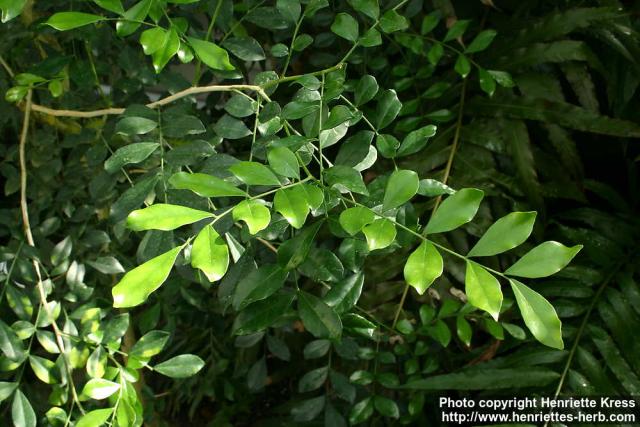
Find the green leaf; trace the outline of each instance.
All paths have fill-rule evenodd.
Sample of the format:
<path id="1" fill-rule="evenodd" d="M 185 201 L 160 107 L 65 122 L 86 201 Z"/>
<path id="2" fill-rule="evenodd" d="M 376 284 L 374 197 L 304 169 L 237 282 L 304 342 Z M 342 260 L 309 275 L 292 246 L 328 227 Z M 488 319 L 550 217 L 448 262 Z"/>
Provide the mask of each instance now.
<path id="1" fill-rule="evenodd" d="M 372 19 L 377 20 L 380 12 L 380 8 L 377 0 L 348 0 L 349 5 L 357 11 L 362 13 Z"/>
<path id="2" fill-rule="evenodd" d="M 299 380 L 298 385 L 298 393 L 304 393 L 316 390 L 323 386 L 327 379 L 328 375 L 328 369 L 330 369 L 327 366 L 315 369 L 308 372 Z"/>
<path id="3" fill-rule="evenodd" d="M 378 130 L 382 129 L 390 124 L 394 121 L 401 109 L 402 105 L 395 90 L 389 89 L 382 93 L 378 99 L 376 111 L 376 120 L 374 124 Z"/>
<path id="4" fill-rule="evenodd" d="M 79 12 L 59 12 L 51 16 L 44 24 L 52 27 L 57 30 L 62 31 L 69 30 L 87 25 L 101 21 L 105 19 L 104 17 L 97 15 Z"/>
<path id="5" fill-rule="evenodd" d="M 158 124 L 155 120 L 151 120 L 147 118 L 141 117 L 126 117 L 118 121 L 116 125 L 115 131 L 117 133 L 129 136 L 145 134 L 150 132 L 156 128 L 157 128 Z"/>
<path id="6" fill-rule="evenodd" d="M 420 33 L 423 35 L 430 33 L 437 25 L 439 23 L 443 13 L 439 10 L 437 10 L 425 16 L 424 16 L 423 20 L 421 24 L 421 29 Z"/>
<path id="7" fill-rule="evenodd" d="M 557 315 L 553 306 L 543 297 L 538 293 L 516 280 L 509 280 L 524 321 L 528 328 L 536 339 L 542 343 L 550 347 L 562 350 L 564 346 L 562 339 L 561 328 L 561 322 Z"/>
<path id="8" fill-rule="evenodd" d="M 25 351 L 22 342 L 11 328 L 0 319 L 0 349 L 8 359 L 15 362 L 22 361 L 25 355 Z"/>
<path id="9" fill-rule="evenodd" d="M 501 218 L 490 227 L 476 244 L 469 252 L 468 256 L 492 256 L 507 251 L 520 245 L 528 238 L 532 231 L 536 216 L 536 212 L 513 212 Z"/>
<path id="10" fill-rule="evenodd" d="M 363 227 L 373 222 L 375 218 L 375 214 L 370 209 L 363 207 L 355 207 L 344 210 L 339 217 L 339 222 L 343 229 L 353 236 L 361 231 Z"/>
<path id="11" fill-rule="evenodd" d="M 288 272 L 282 269 L 279 265 L 273 264 L 267 264 L 249 273 L 237 284 L 232 301 L 234 309 L 241 310 L 248 305 L 257 301 L 266 299 L 283 287 L 288 274 Z"/>
<path id="12" fill-rule="evenodd" d="M 488 312 L 497 322 L 502 304 L 503 296 L 500 285 L 497 279 L 480 265 L 471 261 L 466 261 L 465 291 L 469 304 Z"/>
<path id="13" fill-rule="evenodd" d="M 327 183 L 344 193 L 349 191 L 360 194 L 368 195 L 369 193 L 361 175 L 358 171 L 351 167 L 340 165 L 336 165 L 324 170 L 325 179 Z"/>
<path id="14" fill-rule="evenodd" d="M 88 375 L 93 378 L 100 378 L 104 377 L 107 363 L 107 355 L 105 351 L 102 346 L 98 346 L 91 354 L 87 360 L 86 369 Z"/>
<path id="15" fill-rule="evenodd" d="M 106 408 L 104 409 L 99 409 L 88 412 L 81 417 L 76 424 L 76 427 L 98 427 L 104 425 L 112 414 L 113 412 L 113 408 Z"/>
<path id="16" fill-rule="evenodd" d="M 388 398 L 381 396 L 374 396 L 374 406 L 376 410 L 383 416 L 397 419 L 400 417 L 399 409 L 396 403 L 392 400 Z"/>
<path id="17" fill-rule="evenodd" d="M 280 189 L 275 193 L 274 200 L 274 209 L 281 214 L 292 227 L 299 229 L 303 226 L 310 209 L 309 205 L 304 193 L 297 186 L 289 188 Z"/>
<path id="18" fill-rule="evenodd" d="M 307 227 L 294 237 L 282 243 L 278 249 L 278 262 L 286 271 L 291 270 L 297 267 L 305 261 L 311 248 L 314 239 L 322 224 L 322 220 Z"/>
<path id="19" fill-rule="evenodd" d="M 58 368 L 53 362 L 47 359 L 37 356 L 30 355 L 29 358 L 30 365 L 34 373 L 38 379 L 47 384 L 54 384 L 60 382 L 60 377 L 59 373 Z"/>
<path id="20" fill-rule="evenodd" d="M 118 36 L 123 37 L 129 36 L 135 32 L 146 18 L 149 12 L 153 2 L 153 0 L 142 0 L 136 4 L 124 13 L 123 18 L 116 23 L 116 32 Z"/>
<path id="21" fill-rule="evenodd" d="M 124 273 L 125 271 L 119 261 L 115 257 L 108 256 L 104 257 L 99 257 L 92 261 L 86 261 L 86 263 L 100 272 L 104 274 L 113 274 Z"/>
<path id="22" fill-rule="evenodd" d="M 160 73 L 171 59 L 176 55 L 180 47 L 180 40 L 177 31 L 173 27 L 163 35 L 162 41 L 158 49 L 155 50 L 152 55 L 153 66 L 156 73 Z"/>
<path id="23" fill-rule="evenodd" d="M 120 384 L 105 379 L 97 378 L 93 378 L 88 381 L 83 388 L 82 394 L 89 397 L 93 399 L 100 400 L 105 399 L 110 396 L 116 392 L 120 389 Z"/>
<path id="24" fill-rule="evenodd" d="M 191 190 L 196 194 L 203 197 L 218 197 L 241 196 L 246 196 L 245 192 L 226 181 L 217 177 L 211 175 L 200 173 L 196 173 L 178 172 L 170 177 L 168 181 L 173 188 Z"/>
<path id="25" fill-rule="evenodd" d="M 370 251 L 387 247 L 395 240 L 396 234 L 396 229 L 394 224 L 389 220 L 385 218 L 380 218 L 375 220 L 370 224 L 366 225 L 362 230 L 365 235 L 368 247 Z"/>
<path id="26" fill-rule="evenodd" d="M 478 209 L 484 195 L 482 191 L 477 189 L 467 188 L 459 191 L 445 199 L 427 224 L 426 233 L 439 233 L 449 231 L 457 228 L 473 219 Z"/>
<path id="27" fill-rule="evenodd" d="M 427 54 L 427 58 L 430 64 L 434 66 L 438 64 L 444 53 L 444 49 L 442 45 L 443 44 L 435 43 L 430 49 Z"/>
<path id="28" fill-rule="evenodd" d="M 286 177 L 299 179 L 300 177 L 298 161 L 295 154 L 289 149 L 285 147 L 277 147 L 270 150 L 267 155 L 268 161 L 272 169 L 278 174 Z"/>
<path id="29" fill-rule="evenodd" d="M 134 231 L 151 230 L 161 230 L 166 231 L 175 229 L 179 227 L 199 221 L 206 218 L 210 218 L 215 216 L 211 213 L 182 206 L 169 204 L 156 204 L 145 208 L 131 212 L 127 218 L 127 227 Z"/>
<path id="30" fill-rule="evenodd" d="M 346 134 L 349 126 L 349 122 L 345 122 L 335 127 L 330 129 L 326 129 L 321 131 L 319 137 L 319 143 L 321 148 L 326 148 L 335 144 L 343 138 Z"/>
<path id="31" fill-rule="evenodd" d="M 326 400 L 326 396 L 322 395 L 317 397 L 316 397 L 302 401 L 297 406 L 293 407 L 291 411 L 291 415 L 294 421 L 298 423 L 309 423 L 320 414 L 322 410 L 325 406 Z"/>
<path id="32" fill-rule="evenodd" d="M 232 165 L 229 169 L 235 176 L 247 185 L 253 185 L 276 186 L 280 185 L 280 181 L 272 171 L 266 166 L 260 163 L 248 161 L 241 161 L 243 162 L 238 162 Z"/>
<path id="33" fill-rule="evenodd" d="M 191 252 L 191 264 L 193 268 L 200 269 L 211 283 L 221 279 L 225 274 L 228 268 L 229 262 L 229 250 L 224 240 L 219 235 L 211 225 L 206 225 L 198 234 L 194 241 Z"/>
<path id="34" fill-rule="evenodd" d="M 265 59 L 265 53 L 258 41 L 251 37 L 231 37 L 222 42 L 223 47 L 237 57 L 244 61 L 260 61 Z"/>
<path id="35" fill-rule="evenodd" d="M 374 76 L 369 75 L 365 75 L 360 78 L 357 84 L 354 91 L 355 101 L 355 105 L 359 106 L 364 104 L 373 99 L 377 93 L 379 89 L 378 83 Z"/>
<path id="36" fill-rule="evenodd" d="M 22 86 L 17 86 L 9 89 L 5 94 L 5 100 L 10 103 L 16 103 L 20 101 L 28 94 L 29 88 Z"/>
<path id="37" fill-rule="evenodd" d="M 447 42 L 458 38 L 462 36 L 466 30 L 471 21 L 469 20 L 458 20 L 450 27 L 445 36 L 442 42 Z"/>
<path id="38" fill-rule="evenodd" d="M 338 13 L 331 27 L 331 31 L 341 37 L 348 40 L 353 42 L 357 41 L 359 34 L 359 26 L 357 20 L 350 15 L 346 13 Z"/>
<path id="39" fill-rule="evenodd" d="M 361 271 L 346 278 L 332 286 L 323 299 L 325 303 L 334 309 L 339 314 L 347 312 L 354 307 L 359 299 L 362 292 L 364 281 L 364 276 Z"/>
<path id="40" fill-rule="evenodd" d="M 421 179 L 419 185 L 418 194 L 428 197 L 434 197 L 442 195 L 450 195 L 455 193 L 456 191 L 441 182 L 433 179 Z"/>
<path id="41" fill-rule="evenodd" d="M 298 294 L 298 312 L 306 329 L 313 335 L 318 338 L 338 339 L 341 335 L 342 329 L 342 324 L 339 316 L 331 307 L 321 300 L 313 295 L 300 291 Z"/>
<path id="42" fill-rule="evenodd" d="M 104 166 L 105 170 L 110 173 L 113 173 L 117 171 L 125 165 L 142 162 L 147 158 L 159 147 L 158 143 L 146 142 L 148 143 L 141 142 L 143 143 L 135 143 L 120 148 L 110 157 L 105 161 Z"/>
<path id="43" fill-rule="evenodd" d="M 460 74 L 462 78 L 466 78 L 469 73 L 470 73 L 471 69 L 471 64 L 466 56 L 462 54 L 461 53 L 458 57 L 454 66 L 454 70 L 459 74 Z"/>
<path id="44" fill-rule="evenodd" d="M 461 314 L 456 317 L 456 327 L 457 335 L 462 342 L 468 347 L 470 346 L 472 337 L 472 330 L 471 326 L 468 321 Z"/>
<path id="45" fill-rule="evenodd" d="M 363 422 L 370 418 L 373 414 L 374 410 L 374 406 L 372 398 L 368 397 L 354 405 L 351 410 L 349 416 L 349 421 L 351 425 L 355 425 Z"/>
<path id="46" fill-rule="evenodd" d="M 382 39 L 381 35 L 379 31 L 372 27 L 373 28 L 369 28 L 359 40 L 360 45 L 364 47 L 369 47 L 380 46 L 382 43 Z"/>
<path id="47" fill-rule="evenodd" d="M 546 277 L 556 273 L 565 267 L 577 254 L 582 249 L 583 245 L 578 245 L 571 247 L 567 247 L 558 242 L 552 241 L 546 241 L 531 250 L 504 272 L 509 275 L 530 278 L 535 278 Z"/>
<path id="48" fill-rule="evenodd" d="M 211 68 L 215 70 L 233 70 L 236 68 L 230 63 L 227 51 L 214 43 L 190 37 L 187 37 L 188 42 L 193 49 L 198 59 Z"/>
<path id="49" fill-rule="evenodd" d="M 20 15 L 23 9 L 27 2 L 27 0 L 0 0 L 1 23 L 5 23 L 16 17 Z"/>
<path id="50" fill-rule="evenodd" d="M 320 339 L 318 340 L 314 340 L 305 345 L 303 352 L 304 360 L 320 358 L 326 355 L 331 347 L 331 341 L 324 339 Z"/>
<path id="51" fill-rule="evenodd" d="M 419 188 L 419 178 L 416 172 L 409 170 L 395 170 L 390 176 L 386 184 L 383 202 L 383 212 L 401 206 L 412 198 L 417 192 Z"/>
<path id="52" fill-rule="evenodd" d="M 132 348 L 129 354 L 137 358 L 148 359 L 160 353 L 169 339 L 170 335 L 168 332 L 159 330 L 154 330 L 147 333 L 140 338 Z"/>
<path id="53" fill-rule="evenodd" d="M 467 47 L 465 50 L 465 53 L 473 53 L 482 51 L 489 47 L 489 46 L 497 34 L 495 30 L 488 29 L 490 30 L 485 30 L 479 33 L 474 39 Z"/>
<path id="54" fill-rule="evenodd" d="M 436 134 L 437 128 L 435 125 L 427 125 L 417 130 L 410 132 L 404 139 L 397 152 L 397 157 L 407 156 L 418 152 L 425 147 L 429 139 Z"/>
<path id="55" fill-rule="evenodd" d="M 1 402 L 7 399 L 14 392 L 18 385 L 18 383 L 12 382 L 6 382 L 2 381 L 1 383 L 0 381 L 0 402 Z"/>
<path id="56" fill-rule="evenodd" d="M 204 367 L 205 363 L 200 357 L 190 354 L 183 354 L 172 358 L 159 364 L 154 366 L 154 370 L 166 376 L 173 378 L 187 378 L 192 376 L 199 372 Z"/>
<path id="57" fill-rule="evenodd" d="M 229 115 L 225 114 L 222 118 L 220 118 L 213 128 L 218 135 L 223 138 L 231 140 L 238 139 L 248 136 L 252 133 L 243 122 Z"/>
<path id="58" fill-rule="evenodd" d="M 15 427 L 36 427 L 36 415 L 29 401 L 22 391 L 18 389 L 15 393 L 12 405 L 11 412 L 12 420 Z"/>
<path id="59" fill-rule="evenodd" d="M 504 71 L 488 70 L 488 74 L 501 86 L 509 88 L 515 86 L 515 83 L 509 73 Z"/>
<path id="60" fill-rule="evenodd" d="M 294 297 L 294 294 L 276 294 L 266 299 L 250 305 L 239 313 L 234 322 L 232 330 L 235 335 L 246 335 L 261 331 L 275 323 L 290 307 Z"/>
<path id="61" fill-rule="evenodd" d="M 235 221 L 244 221 L 249 228 L 250 234 L 254 235 L 268 226 L 271 219 L 270 211 L 261 201 L 249 199 L 241 202 L 233 208 L 232 214 Z"/>
<path id="62" fill-rule="evenodd" d="M 167 278 L 179 253 L 183 247 L 179 246 L 168 251 L 152 259 L 128 272 L 112 290 L 114 308 L 124 308 L 137 306 L 145 302 L 151 293 L 158 289 L 164 282 Z"/>
<path id="63" fill-rule="evenodd" d="M 443 269 L 443 261 L 441 256 L 437 249 L 429 242 L 425 240 L 418 247 L 409 257 L 404 267 L 404 276 L 406 283 L 415 288 L 418 293 L 422 295 L 426 290 L 436 279 L 442 275 Z"/>
<path id="64" fill-rule="evenodd" d="M 480 86 L 483 91 L 490 96 L 493 96 L 496 88 L 496 82 L 492 75 L 489 72 L 482 68 L 478 68 L 478 75 Z"/>
<path id="65" fill-rule="evenodd" d="M 386 12 L 383 15 L 380 19 L 379 23 L 381 30 L 385 33 L 389 33 L 406 30 L 409 26 L 409 21 L 405 17 L 401 15 L 394 9 L 391 9 Z"/>
<path id="66" fill-rule="evenodd" d="M 121 0 L 93 0 L 97 5 L 104 9 L 115 13 L 120 15 L 124 13 L 124 9 Z"/>

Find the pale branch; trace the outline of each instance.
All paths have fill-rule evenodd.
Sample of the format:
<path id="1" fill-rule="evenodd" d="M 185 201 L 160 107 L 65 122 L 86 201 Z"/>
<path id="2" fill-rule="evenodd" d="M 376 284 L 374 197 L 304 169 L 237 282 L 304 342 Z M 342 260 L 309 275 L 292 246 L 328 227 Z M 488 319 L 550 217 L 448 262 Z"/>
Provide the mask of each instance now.
<path id="1" fill-rule="evenodd" d="M 29 130 L 30 116 L 32 104 L 32 90 L 29 90 L 26 96 L 24 117 L 19 144 L 20 186 L 20 207 L 23 224 L 24 233 L 28 244 L 35 248 L 35 241 L 34 241 L 29 218 L 27 196 L 27 177 L 26 152 L 26 144 Z M 70 365 L 62 336 L 62 332 L 55 319 L 52 311 L 47 301 L 47 297 L 42 278 L 39 262 L 36 259 L 32 260 L 37 279 L 37 289 L 40 301 L 40 307 L 44 310 L 50 322 L 55 335 L 56 341 L 62 355 L 74 401 L 82 413 L 84 412 L 73 383 L 72 370 Z"/>
<path id="2" fill-rule="evenodd" d="M 203 93 L 218 92 L 226 92 L 240 90 L 245 90 L 254 91 L 267 101 L 269 98 L 261 86 L 251 85 L 210 85 L 208 86 L 192 87 L 156 101 L 146 104 L 147 107 L 154 109 L 171 103 L 182 98 Z M 44 114 L 52 116 L 61 117 L 90 118 L 108 115 L 119 115 L 125 113 L 125 108 L 109 108 L 90 111 L 82 111 L 54 109 L 36 104 L 31 104 L 31 110 Z"/>

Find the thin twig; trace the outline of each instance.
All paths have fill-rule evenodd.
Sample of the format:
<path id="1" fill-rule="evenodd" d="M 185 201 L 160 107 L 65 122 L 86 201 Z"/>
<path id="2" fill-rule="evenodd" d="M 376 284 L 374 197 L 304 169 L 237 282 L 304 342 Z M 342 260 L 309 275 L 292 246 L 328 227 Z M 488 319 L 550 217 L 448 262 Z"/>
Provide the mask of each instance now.
<path id="1" fill-rule="evenodd" d="M 28 244 L 35 248 L 35 243 L 33 237 L 29 219 L 27 197 L 27 176 L 26 155 L 25 157 L 27 137 L 29 129 L 30 115 L 32 103 L 32 90 L 29 90 L 26 97 L 26 102 L 22 130 L 19 145 L 20 185 L 20 205 L 24 231 L 25 236 Z M 35 258 L 32 262 L 37 276 L 37 288 L 41 305 L 44 309 L 49 319 L 56 338 L 56 342 L 62 354 L 73 398 L 76 403 L 83 414 L 84 412 L 73 383 L 72 372 L 63 340 L 61 331 L 48 304 L 47 297 L 43 282 L 39 263 Z"/>

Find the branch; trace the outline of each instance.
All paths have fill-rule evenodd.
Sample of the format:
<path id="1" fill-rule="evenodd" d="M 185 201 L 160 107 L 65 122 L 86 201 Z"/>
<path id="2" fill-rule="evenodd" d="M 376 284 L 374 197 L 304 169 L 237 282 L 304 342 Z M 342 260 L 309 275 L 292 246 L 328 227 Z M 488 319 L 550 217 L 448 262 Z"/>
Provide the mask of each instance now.
<path id="1" fill-rule="evenodd" d="M 30 89 L 27 94 L 23 123 L 19 145 L 20 184 L 20 206 L 25 236 L 28 244 L 35 248 L 35 243 L 33 237 L 29 219 L 27 197 L 27 171 L 25 151 L 29 127 L 32 102 L 32 90 Z M 56 342 L 63 356 L 63 359 L 74 401 L 82 413 L 84 412 L 73 383 L 72 372 L 62 336 L 62 332 L 56 322 L 47 300 L 47 295 L 45 291 L 40 268 L 38 261 L 34 259 L 32 261 L 37 278 L 37 288 L 40 301 L 40 307 L 44 308 L 45 312 L 49 319 L 56 338 Z"/>
<path id="2" fill-rule="evenodd" d="M 146 104 L 147 107 L 154 109 L 171 103 L 182 98 L 189 96 L 203 93 L 218 92 L 225 92 L 239 90 L 245 90 L 254 91 L 267 101 L 269 98 L 261 86 L 251 85 L 209 85 L 211 86 L 192 87 L 179 92 L 154 102 Z M 38 104 L 31 104 L 31 110 L 52 116 L 63 117 L 90 118 L 108 115 L 119 115 L 124 113 L 125 108 L 111 108 L 89 111 L 63 110 L 49 108 Z"/>

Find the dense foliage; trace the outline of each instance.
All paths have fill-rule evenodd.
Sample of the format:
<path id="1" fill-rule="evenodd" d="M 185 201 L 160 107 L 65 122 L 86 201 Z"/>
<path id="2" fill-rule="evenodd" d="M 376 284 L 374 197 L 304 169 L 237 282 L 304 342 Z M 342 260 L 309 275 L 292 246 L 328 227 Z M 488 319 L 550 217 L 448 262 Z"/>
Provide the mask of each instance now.
<path id="1" fill-rule="evenodd" d="M 640 394 L 640 361 L 633 329 L 640 327 L 640 287 L 637 282 L 638 199 L 640 44 L 636 11 L 615 2 L 462 1 L 192 0 L 90 1 L 0 0 L 0 92 L 1 162 L 4 197 L 0 207 L 0 399 L 4 416 L 16 426 L 263 425 L 438 425 L 437 396 L 487 394 Z"/>

